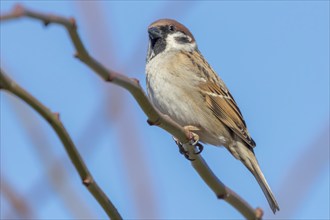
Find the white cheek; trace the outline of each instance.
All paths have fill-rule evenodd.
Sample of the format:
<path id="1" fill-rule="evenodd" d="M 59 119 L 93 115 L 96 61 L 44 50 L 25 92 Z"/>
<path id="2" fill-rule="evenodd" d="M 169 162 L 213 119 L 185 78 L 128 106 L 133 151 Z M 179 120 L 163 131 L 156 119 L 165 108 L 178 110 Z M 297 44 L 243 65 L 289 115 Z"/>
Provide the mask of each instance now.
<path id="1" fill-rule="evenodd" d="M 179 43 L 174 39 L 177 37 L 179 37 L 183 35 L 180 33 L 176 33 L 174 34 L 168 35 L 166 41 L 166 47 L 165 51 L 178 50 L 188 51 L 190 52 L 195 50 L 196 48 L 196 44 L 195 42 L 191 43 Z"/>

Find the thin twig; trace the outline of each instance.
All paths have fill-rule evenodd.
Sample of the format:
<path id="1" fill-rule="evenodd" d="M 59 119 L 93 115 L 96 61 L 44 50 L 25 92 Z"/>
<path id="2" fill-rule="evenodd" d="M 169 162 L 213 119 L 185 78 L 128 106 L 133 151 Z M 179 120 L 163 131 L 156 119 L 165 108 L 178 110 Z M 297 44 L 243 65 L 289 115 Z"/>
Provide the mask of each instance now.
<path id="1" fill-rule="evenodd" d="M 118 211 L 98 185 L 93 178 L 87 167 L 62 123 L 59 118 L 59 114 L 52 112 L 40 102 L 17 84 L 11 79 L 0 69 L 0 88 L 5 90 L 13 94 L 21 99 L 38 112 L 53 128 L 62 142 L 72 162 L 79 174 L 81 178 L 83 183 L 103 208 L 107 214 L 111 219 L 122 219 Z"/>
<path id="2" fill-rule="evenodd" d="M 223 199 L 241 213 L 245 217 L 248 219 L 262 219 L 263 213 L 262 208 L 256 208 L 255 210 L 244 200 L 232 190 L 219 180 L 206 163 L 202 156 L 197 152 L 195 147 L 188 143 L 184 144 L 184 148 L 188 150 L 191 163 L 194 168 L 200 176 L 216 195 L 218 199 Z"/>
<path id="3" fill-rule="evenodd" d="M 101 92 L 103 97 L 98 101 L 96 109 L 103 109 L 103 115 L 93 114 L 94 121 L 89 120 L 93 124 L 86 124 L 86 131 L 92 129 L 93 131 L 87 135 L 88 138 L 93 137 L 90 141 L 99 137 L 100 134 L 106 134 L 106 129 L 102 132 L 96 129 L 102 127 L 102 125 L 115 126 L 119 146 L 117 155 L 121 164 L 121 168 L 123 172 L 130 192 L 130 200 L 134 205 L 136 209 L 136 218 L 143 219 L 157 219 L 160 207 L 156 188 L 151 175 L 150 162 L 146 156 L 145 152 L 148 146 L 141 138 L 141 133 L 134 117 L 133 108 L 125 108 L 126 102 L 124 96 L 127 95 L 126 91 L 115 86 L 109 86 L 106 84 Z M 115 36 L 109 30 L 117 28 L 115 21 L 112 19 L 106 19 L 106 14 L 112 14 L 113 8 L 104 8 L 101 1 L 75 1 L 75 5 L 83 20 L 86 35 L 89 46 L 90 50 L 94 51 L 94 56 L 99 57 L 99 61 L 111 67 L 118 66 L 117 53 L 114 40 Z M 103 27 L 109 27 L 110 29 L 106 31 Z M 101 83 L 97 80 L 97 88 Z M 129 65 L 133 65 L 134 61 L 131 61 Z M 129 133 L 129 138 L 126 137 Z"/>
<path id="4" fill-rule="evenodd" d="M 169 118 L 163 115 L 156 109 L 155 109 L 146 96 L 137 79 L 130 78 L 111 70 L 106 69 L 105 67 L 92 57 L 88 53 L 83 44 L 77 32 L 77 28 L 75 20 L 72 18 L 67 19 L 63 17 L 53 15 L 49 15 L 28 10 L 18 4 L 11 13 L 0 16 L 0 21 L 15 19 L 23 17 L 30 17 L 42 21 L 46 25 L 53 23 L 63 25 L 67 30 L 70 36 L 70 38 L 76 50 L 75 56 L 88 66 L 105 81 L 111 82 L 128 90 L 133 96 L 147 116 L 151 124 L 160 126 L 171 134 L 175 133 L 177 138 L 183 143 L 189 142 L 189 132 Z"/>
<path id="5" fill-rule="evenodd" d="M 113 83 L 122 87 L 129 91 L 135 99 L 148 118 L 148 123 L 151 125 L 156 125 L 162 128 L 174 136 L 182 143 L 186 143 L 187 147 L 195 152 L 195 147 L 189 144 L 189 141 L 191 136 L 189 132 L 168 117 L 162 114 L 151 104 L 137 80 L 132 78 L 129 78 L 121 74 L 106 68 L 92 57 L 88 53 L 83 44 L 77 32 L 77 27 L 74 19 L 72 18 L 68 19 L 63 17 L 45 14 L 28 10 L 18 4 L 11 13 L 0 16 L 0 21 L 14 19 L 22 17 L 30 17 L 41 21 L 47 25 L 51 23 L 54 23 L 62 25 L 66 28 L 70 36 L 72 42 L 77 51 L 75 56 L 92 69 L 104 80 Z M 263 211 L 260 208 L 254 209 L 245 201 L 221 182 L 207 165 L 200 155 L 196 155 L 190 150 L 193 159 L 192 164 L 194 168 L 219 199 L 223 199 L 236 209 L 247 219 L 261 219 Z"/>
<path id="6" fill-rule="evenodd" d="M 33 200 L 30 199 L 29 203 L 32 203 L 36 207 L 41 207 L 38 205 L 46 203 L 42 200 L 51 197 L 46 195 L 44 190 L 39 187 L 41 186 L 48 190 L 52 188 L 55 192 L 63 202 L 65 206 L 75 219 L 83 219 L 81 218 L 95 219 L 95 217 L 88 206 L 85 200 L 83 200 L 81 194 L 77 192 L 78 188 L 70 182 L 68 182 L 69 176 L 68 170 L 65 163 L 62 162 L 51 149 L 52 143 L 47 136 L 45 130 L 37 128 L 41 128 L 41 122 L 37 116 L 30 111 L 26 111 L 26 109 L 21 107 L 22 104 L 17 102 L 17 100 L 11 100 L 8 104 L 12 106 L 12 111 L 20 121 L 23 128 L 27 134 L 35 150 L 36 155 L 42 164 L 45 171 L 41 178 L 44 182 L 44 185 L 39 184 L 34 184 L 35 186 L 30 188 L 26 197 L 31 199 L 31 191 Z M 69 162 L 66 155 L 64 155 L 66 160 L 64 160 Z M 47 184 L 50 183 L 51 187 Z M 43 196 L 43 199 L 39 198 Z"/>

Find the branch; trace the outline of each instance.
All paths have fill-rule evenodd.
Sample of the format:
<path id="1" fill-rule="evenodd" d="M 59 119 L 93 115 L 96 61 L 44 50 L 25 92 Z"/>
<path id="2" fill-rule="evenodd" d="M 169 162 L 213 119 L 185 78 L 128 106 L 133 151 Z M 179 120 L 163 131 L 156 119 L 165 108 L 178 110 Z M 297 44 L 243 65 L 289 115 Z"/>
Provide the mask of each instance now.
<path id="1" fill-rule="evenodd" d="M 29 200 L 29 204 L 33 207 L 41 207 L 41 205 L 50 198 L 50 191 L 54 190 L 70 213 L 74 219 L 80 219 L 84 218 L 91 219 L 96 219 L 95 214 L 91 212 L 90 207 L 88 207 L 86 202 L 78 191 L 78 188 L 70 182 L 68 182 L 69 176 L 67 167 L 67 163 L 70 163 L 70 160 L 67 160 L 67 156 L 65 153 L 63 160 L 55 156 L 55 155 L 51 148 L 52 144 L 50 139 L 48 137 L 45 130 L 37 128 L 41 128 L 41 122 L 33 112 L 27 111 L 11 99 L 7 104 L 11 105 L 11 110 L 21 123 L 22 126 L 30 140 L 33 147 L 38 158 L 43 165 L 45 170 L 43 175 L 28 189 L 28 193 L 25 195 Z M 80 145 L 76 144 L 79 148 L 80 152 L 82 152 Z M 48 183 L 52 186 L 50 188 Z"/>
<path id="2" fill-rule="evenodd" d="M 263 213 L 260 208 L 254 209 L 245 201 L 221 182 L 215 175 L 200 155 L 195 155 L 196 148 L 190 144 L 191 133 L 186 130 L 167 116 L 160 113 L 150 102 L 140 85 L 138 80 L 133 78 L 129 78 L 112 70 L 106 68 L 92 57 L 88 53 L 83 44 L 77 32 L 77 28 L 75 20 L 72 18 L 67 19 L 63 17 L 53 15 L 49 15 L 29 10 L 19 5 L 17 5 L 11 13 L 0 16 L 0 21 L 10 20 L 25 17 L 36 19 L 41 21 L 46 25 L 53 23 L 61 25 L 65 27 L 76 50 L 75 56 L 89 67 L 104 80 L 122 87 L 130 92 L 137 102 L 148 118 L 148 123 L 151 125 L 156 125 L 162 128 L 175 137 L 182 143 L 186 143 L 185 146 L 190 152 L 190 158 L 195 159 L 195 160 L 191 162 L 194 168 L 219 199 L 223 199 L 236 209 L 247 219 L 261 219 Z"/>
<path id="3" fill-rule="evenodd" d="M 122 219 L 118 211 L 98 185 L 93 178 L 76 148 L 74 144 L 59 118 L 59 114 L 51 112 L 51 111 L 31 95 L 26 91 L 18 85 L 11 79 L 0 69 L 0 88 L 5 90 L 13 94 L 21 99 L 38 112 L 52 127 L 55 131 L 62 142 L 72 162 L 79 174 L 82 180 L 83 184 L 87 187 L 90 192 L 103 208 L 107 214 L 111 219 Z"/>
<path id="4" fill-rule="evenodd" d="M 14 216 L 16 216 L 23 219 L 34 219 L 32 218 L 36 215 L 35 214 L 31 208 L 30 204 L 25 200 L 27 199 L 16 191 L 14 184 L 9 183 L 6 177 L 1 174 L 1 179 L 0 190 L 2 194 L 4 199 L 6 199 L 12 208 L 15 215 L 8 217 L 15 218 Z"/>
<path id="5" fill-rule="evenodd" d="M 84 125 L 85 129 L 79 136 L 84 137 L 77 140 L 81 141 L 84 139 L 90 139 L 81 145 L 82 148 L 87 142 L 92 143 L 103 135 L 107 135 L 108 129 L 101 129 L 102 126 L 111 127 L 116 124 L 117 136 L 119 146 L 117 155 L 122 164 L 121 168 L 126 180 L 128 189 L 131 193 L 130 198 L 136 209 L 136 218 L 158 219 L 160 205 L 157 199 L 158 193 L 152 178 L 149 162 L 145 153 L 148 146 L 140 136 L 143 131 L 139 131 L 137 122 L 134 118 L 134 108 L 126 108 L 126 101 L 124 97 L 126 91 L 115 86 L 110 85 L 102 87 L 102 97 L 93 109 L 99 109 L 99 114 L 95 113 L 85 120 L 88 122 Z M 118 48 L 114 40 L 115 36 L 107 30 L 98 27 L 110 27 L 116 29 L 117 27 L 115 20 L 106 19 L 106 15 L 113 13 L 114 8 L 104 8 L 101 1 L 75 1 L 74 5 L 81 17 L 80 23 L 84 23 L 86 38 L 85 45 L 88 40 L 89 50 L 95 51 L 92 55 L 100 57 L 99 62 L 106 63 L 110 66 L 118 66 L 119 63 L 116 54 Z M 133 66 L 137 59 L 126 62 Z M 96 85 L 100 83 L 98 77 L 95 81 Z M 126 137 L 129 133 L 129 138 Z"/>

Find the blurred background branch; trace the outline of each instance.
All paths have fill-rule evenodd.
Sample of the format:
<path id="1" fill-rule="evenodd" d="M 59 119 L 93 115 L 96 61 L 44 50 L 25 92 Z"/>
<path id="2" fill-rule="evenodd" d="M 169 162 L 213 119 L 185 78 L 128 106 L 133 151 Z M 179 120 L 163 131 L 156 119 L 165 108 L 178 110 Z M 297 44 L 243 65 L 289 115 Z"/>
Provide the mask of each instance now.
<path id="1" fill-rule="evenodd" d="M 133 96 L 148 117 L 149 124 L 161 127 L 179 139 L 181 143 L 187 143 L 191 134 L 173 121 L 159 113 L 151 104 L 145 95 L 137 80 L 126 77 L 125 76 L 113 71 L 109 71 L 96 60 L 89 55 L 76 31 L 77 27 L 75 23 L 74 19 L 66 19 L 63 17 L 52 15 L 48 15 L 28 10 L 20 6 L 16 6 L 12 13 L 1 16 L 1 20 L 6 20 L 25 16 L 41 20 L 47 25 L 50 23 L 56 23 L 64 26 L 68 31 L 72 41 L 77 51 L 75 56 L 78 58 L 92 69 L 101 77 L 106 81 L 111 82 L 127 89 Z M 262 213 L 259 208 L 256 211 L 241 198 L 226 187 L 213 173 L 199 154 L 192 163 L 199 163 L 201 166 L 193 166 L 197 172 L 204 172 L 199 175 L 208 178 L 203 178 L 206 183 L 210 186 L 213 191 L 217 191 L 219 188 L 223 193 L 217 196 L 224 199 L 241 213 L 245 217 L 248 219 L 259 219 L 262 217 Z M 100 189 L 95 184 L 88 172 L 88 177 L 83 173 L 79 173 L 84 177 L 83 180 L 86 185 L 97 187 L 97 192 L 100 193 Z M 120 217 L 119 213 L 116 213 L 116 209 L 112 207 L 110 212 L 107 212 L 106 207 L 103 202 L 99 202 L 109 215 L 117 214 L 119 215 L 111 217 Z M 51 116 L 44 114 L 48 119 L 52 116 L 56 123 L 60 121 L 51 112 Z M 86 166 L 82 171 L 87 172 Z M 203 167 L 203 169 L 198 169 L 198 167 Z M 214 184 L 208 184 L 208 182 L 212 182 Z M 4 79 L 6 75 L 2 74 Z M 78 166 L 77 170 L 81 171 Z M 38 112 L 38 104 L 36 109 Z M 68 152 L 71 157 L 70 150 Z M 214 190 L 212 187 L 218 188 Z M 110 208 L 112 205 L 110 201 Z"/>
<path id="2" fill-rule="evenodd" d="M 9 203 L 10 204 L 13 211 L 9 212 L 5 218 L 14 218 L 29 219 L 33 218 L 34 214 L 33 211 L 30 206 L 28 201 L 22 194 L 18 193 L 18 190 L 12 185 L 14 184 L 9 183 L 3 173 L 1 175 L 1 180 L 0 189 L 1 193 L 4 197 Z"/>
<path id="3" fill-rule="evenodd" d="M 136 116 L 133 108 L 126 106 L 127 93 L 119 87 L 109 86 L 105 84 L 96 83 L 95 87 L 101 87 L 100 92 L 100 99 L 96 106 L 98 114 L 93 114 L 86 125 L 79 138 L 79 143 L 90 142 L 103 135 L 109 135 L 109 129 L 104 129 L 113 127 L 115 132 L 112 133 L 117 136 L 118 144 L 118 156 L 122 164 L 120 167 L 124 176 L 128 192 L 129 190 L 132 199 L 128 202 L 135 206 L 137 218 L 146 219 L 156 219 L 159 215 L 159 201 L 155 184 L 151 177 L 150 168 L 152 165 L 150 160 L 146 155 L 148 144 L 143 142 L 140 131 L 136 123 Z M 78 1 L 73 4 L 82 18 L 83 30 L 87 37 L 87 44 L 90 45 L 90 49 L 100 62 L 105 64 L 109 67 L 118 69 L 118 63 L 116 47 L 113 38 L 113 34 L 109 34 L 106 30 L 116 30 L 114 19 L 107 20 L 101 2 L 95 1 Z M 112 8 L 108 8 L 107 13 L 112 14 Z M 92 134 L 93 138 L 88 141 L 89 135 L 86 134 Z M 103 27 L 110 27 L 106 29 Z"/>
<path id="4" fill-rule="evenodd" d="M 109 126 L 116 127 L 116 134 L 118 134 L 119 150 L 119 155 L 121 158 L 123 172 L 126 176 L 128 186 L 131 190 L 132 201 L 136 208 L 138 218 L 159 218 L 159 197 L 158 192 L 155 187 L 155 180 L 151 178 L 150 167 L 152 167 L 152 162 L 149 157 L 145 156 L 145 152 L 148 151 L 148 145 L 141 136 L 140 130 L 136 124 L 136 113 L 133 108 L 126 106 L 128 102 L 124 102 L 126 93 L 122 89 L 97 83 L 96 88 L 102 88 L 100 94 L 101 98 L 95 109 L 98 113 L 93 114 L 88 121 L 78 140 L 78 145 L 83 148 L 103 135 L 107 135 L 106 131 Z M 120 52 L 114 40 L 114 33 L 110 34 L 108 30 L 117 30 L 116 19 L 112 12 L 113 8 L 110 7 L 105 10 L 100 1 L 78 1 L 73 3 L 81 17 L 84 32 L 87 37 L 89 48 L 101 62 L 107 66 L 129 75 L 135 75 L 131 73 L 143 72 L 145 70 L 140 70 L 144 63 L 139 62 L 140 60 L 136 58 L 146 49 L 143 44 L 136 44 L 132 50 L 131 55 L 121 64 L 117 57 Z M 177 6 L 173 8 L 172 2 L 165 2 L 165 6 L 157 10 L 154 14 L 155 19 L 159 16 L 165 16 L 170 9 L 172 15 L 181 17 L 188 12 L 190 8 L 194 6 L 196 2 L 180 2 Z M 138 36 L 140 42 L 144 41 L 144 35 Z M 107 13 L 113 19 L 106 19 Z M 129 134 L 130 138 L 125 138 L 126 134 Z M 91 138 L 86 134 L 93 134 Z"/>
<path id="5" fill-rule="evenodd" d="M 69 162 L 68 158 L 59 158 L 52 150 L 56 146 L 49 140 L 45 131 L 43 130 L 40 122 L 31 111 L 26 110 L 27 107 L 13 99 L 10 99 L 9 105 L 11 105 L 11 108 L 21 122 L 22 126 L 31 142 L 34 149 L 35 154 L 40 162 L 40 169 L 43 169 L 46 178 L 43 178 L 34 185 L 29 191 L 34 193 L 27 196 L 30 203 L 33 202 L 35 207 L 40 207 L 50 195 L 49 191 L 55 191 L 69 211 L 75 219 L 95 219 L 96 215 L 92 211 L 85 201 L 77 191 L 76 187 L 69 181 L 69 175 L 68 170 Z M 47 187 L 50 183 L 51 189 Z"/>
<path id="6" fill-rule="evenodd" d="M 77 170 L 84 184 L 95 198 L 100 204 L 111 219 L 122 219 L 119 213 L 115 207 L 112 203 L 97 184 L 90 173 L 69 135 L 65 129 L 59 118 L 59 113 L 53 113 L 41 103 L 7 76 L 1 68 L 0 73 L 0 88 L 16 96 L 21 99 L 26 103 L 37 111 L 53 128 L 62 142 L 73 164 Z"/>
<path id="7" fill-rule="evenodd" d="M 316 136 L 315 140 L 310 143 L 303 148 L 303 152 L 299 156 L 293 163 L 286 171 L 282 182 L 278 190 L 279 194 L 279 199 L 283 204 L 283 209 L 275 217 L 271 216 L 266 216 L 266 218 L 271 218 L 282 219 L 288 216 L 294 216 L 294 213 L 297 212 L 305 199 L 308 199 L 309 195 L 307 192 L 313 191 L 313 187 L 318 179 L 320 178 L 326 169 L 329 164 L 330 155 L 329 148 L 330 130 L 330 126 L 328 123 L 323 130 Z M 288 181 L 290 180 L 296 180 L 294 181 Z M 308 169 L 305 167 L 308 166 Z"/>
<path id="8" fill-rule="evenodd" d="M 136 2 L 102 1 L 24 1 L 25 5 L 38 11 L 49 12 L 67 17 L 74 16 L 79 22 L 79 33 L 89 51 L 103 64 L 129 76 L 144 80 L 144 69 L 148 38 L 146 28 L 152 22 L 161 18 L 173 18 L 188 26 L 194 33 L 200 49 L 216 71 L 221 74 L 235 96 L 243 111 L 251 133 L 258 143 L 256 150 L 259 161 L 281 205 L 281 210 L 275 216 L 265 209 L 264 219 L 329 219 L 329 154 L 329 141 L 324 133 L 329 131 L 329 1 L 266 2 L 260 1 L 237 2 L 221 1 L 152 1 Z M 166 219 L 219 219 L 242 219 L 241 215 L 226 203 L 219 204 L 214 195 L 173 146 L 172 138 L 160 129 L 148 129 L 143 112 L 135 105 L 135 100 L 123 89 L 103 83 L 87 68 L 79 62 L 72 61 L 72 45 L 61 26 L 53 25 L 46 31 L 39 24 L 28 19 L 15 19 L 15 22 L 2 22 L 0 26 L 1 69 L 7 70 L 18 83 L 51 109 L 61 113 L 61 118 L 92 173 L 105 193 L 110 195 L 119 210 L 125 210 L 125 218 L 131 219 L 152 217 Z M 18 198 L 23 198 L 31 212 L 32 218 L 41 219 L 52 217 L 58 219 L 69 219 L 96 214 L 99 218 L 106 219 L 104 211 L 84 187 L 80 186 L 75 170 L 56 135 L 42 117 L 10 94 L 0 92 L 0 161 L 1 175 Z M 205 146 L 203 156 L 215 173 L 253 206 L 266 207 L 266 202 L 253 178 L 226 152 L 222 149 Z M 131 135 L 125 133 L 125 126 L 120 124 L 126 120 L 131 121 L 138 130 L 136 147 L 145 161 L 141 169 L 135 163 L 140 160 L 124 161 L 131 157 L 133 145 L 125 145 Z M 136 172 L 143 173 L 146 168 L 146 182 L 153 191 L 145 203 L 155 202 L 153 212 L 145 211 L 137 192 L 144 183 L 139 173 L 133 177 L 127 173 L 132 165 Z M 22 216 L 1 191 L 0 199 L 1 219 L 16 219 Z M 9 12 L 18 1 L 0 1 L 0 13 Z M 51 147 L 47 164 L 42 163 L 43 152 L 38 152 L 38 144 Z M 71 196 L 72 186 L 78 197 L 72 196 L 87 205 L 77 203 L 69 207 L 63 200 Z M 59 186 L 54 187 L 48 174 L 53 173 Z M 83 209 L 89 213 L 78 213 L 70 208 Z M 28 119 L 22 122 L 21 117 Z"/>

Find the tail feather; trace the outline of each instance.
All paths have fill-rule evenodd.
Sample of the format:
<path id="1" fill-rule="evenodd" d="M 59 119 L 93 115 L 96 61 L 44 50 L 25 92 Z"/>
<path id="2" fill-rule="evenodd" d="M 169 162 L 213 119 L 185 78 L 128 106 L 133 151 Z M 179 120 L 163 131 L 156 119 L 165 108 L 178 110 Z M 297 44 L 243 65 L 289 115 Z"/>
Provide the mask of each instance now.
<path id="1" fill-rule="evenodd" d="M 237 142 L 238 151 L 237 152 L 239 158 L 248 169 L 249 169 L 256 179 L 262 190 L 274 214 L 275 214 L 275 212 L 279 210 L 279 207 L 277 202 L 260 168 L 257 160 L 253 152 L 241 143 Z"/>
<path id="2" fill-rule="evenodd" d="M 279 207 L 277 202 L 266 180 L 259 166 L 257 161 L 255 159 L 255 163 L 253 162 L 251 162 L 252 165 L 254 169 L 253 175 L 254 175 L 262 190 L 274 214 L 279 210 Z"/>

